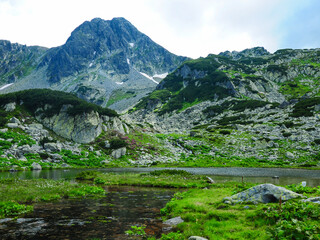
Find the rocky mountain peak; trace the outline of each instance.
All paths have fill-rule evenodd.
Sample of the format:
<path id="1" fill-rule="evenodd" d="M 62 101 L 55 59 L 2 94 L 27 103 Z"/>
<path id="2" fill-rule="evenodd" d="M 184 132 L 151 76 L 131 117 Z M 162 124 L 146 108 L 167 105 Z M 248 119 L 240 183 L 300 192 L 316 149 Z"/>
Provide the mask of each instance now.
<path id="1" fill-rule="evenodd" d="M 242 58 L 251 57 L 259 57 L 269 55 L 271 54 L 263 47 L 253 47 L 255 48 L 246 49 L 242 51 L 238 52 L 239 51 L 234 51 L 230 52 L 230 51 L 221 52 L 219 55 L 228 57 L 233 59 L 234 60 L 238 60 Z"/>

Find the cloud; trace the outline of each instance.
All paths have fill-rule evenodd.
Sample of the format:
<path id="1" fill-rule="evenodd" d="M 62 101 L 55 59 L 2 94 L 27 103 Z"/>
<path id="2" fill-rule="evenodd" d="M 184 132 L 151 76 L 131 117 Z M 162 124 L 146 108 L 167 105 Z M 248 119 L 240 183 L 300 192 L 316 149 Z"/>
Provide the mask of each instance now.
<path id="1" fill-rule="evenodd" d="M 75 28 L 83 22 L 98 17 L 109 20 L 115 17 L 125 17 L 142 32 L 149 36 L 156 42 L 176 54 L 192 57 L 206 56 L 210 53 L 217 53 L 227 50 L 240 50 L 256 46 L 264 46 L 270 51 L 274 51 L 280 48 L 292 47 L 296 48 L 317 46 L 319 35 L 318 27 L 320 22 L 320 17 L 317 11 L 320 5 L 318 0 L 191 0 L 108 0 L 45 0 L 0 0 L 0 38 L 29 45 L 38 45 L 50 47 L 61 45 L 65 42 Z"/>

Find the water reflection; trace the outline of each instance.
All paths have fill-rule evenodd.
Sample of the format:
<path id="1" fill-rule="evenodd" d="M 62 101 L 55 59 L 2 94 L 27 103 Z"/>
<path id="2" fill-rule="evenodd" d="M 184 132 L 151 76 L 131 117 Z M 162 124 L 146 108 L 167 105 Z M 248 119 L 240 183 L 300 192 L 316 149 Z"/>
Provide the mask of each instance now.
<path id="1" fill-rule="evenodd" d="M 195 174 L 201 174 L 209 176 L 218 182 L 229 181 L 234 181 L 241 182 L 243 176 L 244 181 L 256 183 L 272 183 L 278 185 L 296 184 L 306 180 L 308 186 L 320 186 L 320 170 L 289 169 L 255 168 L 177 168 L 175 169 L 185 170 Z M 0 172 L 0 179 L 3 178 L 15 177 L 23 179 L 45 178 L 46 179 L 74 179 L 78 172 L 84 171 L 84 169 L 74 169 L 66 170 L 57 169 L 53 170 L 49 170 L 16 172 Z M 163 168 L 109 168 L 105 169 L 94 169 L 103 172 L 113 172 L 123 174 L 130 172 L 142 173 L 161 169 Z M 275 176 L 279 176 L 279 178 L 272 178 Z"/>
<path id="2" fill-rule="evenodd" d="M 166 189 L 141 188 L 133 187 L 110 187 L 106 189 L 107 193 L 106 197 L 99 199 L 66 200 L 50 203 L 35 204 L 34 213 L 28 215 L 15 221 L 3 221 L 0 225 L 0 233 L 1 239 L 102 239 L 129 239 L 125 232 L 133 225 L 146 225 L 145 231 L 150 235 L 159 237 L 162 232 L 162 222 L 160 219 L 160 210 L 172 197 L 175 191 Z"/>

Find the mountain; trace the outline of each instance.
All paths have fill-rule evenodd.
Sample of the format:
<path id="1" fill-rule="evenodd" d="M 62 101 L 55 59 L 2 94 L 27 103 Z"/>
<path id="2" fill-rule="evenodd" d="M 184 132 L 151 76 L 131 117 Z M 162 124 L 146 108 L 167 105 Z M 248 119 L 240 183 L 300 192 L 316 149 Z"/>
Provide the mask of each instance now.
<path id="1" fill-rule="evenodd" d="M 86 21 L 74 30 L 64 45 L 50 49 L 46 49 L 38 47 L 28 47 L 16 44 L 12 51 L 5 51 L 16 58 L 25 62 L 18 67 L 24 69 L 25 64 L 31 68 L 19 75 L 15 74 L 15 79 L 8 77 L 10 69 L 2 71 L 1 76 L 3 84 L 14 83 L 1 92 L 7 92 L 33 88 L 48 88 L 75 93 L 78 97 L 103 106 L 107 105 L 118 110 L 124 110 L 136 102 L 143 96 L 154 89 L 162 78 L 177 68 L 187 58 L 174 55 L 159 45 L 155 43 L 147 36 L 136 29 L 130 22 L 123 18 L 115 18 L 109 21 L 96 18 L 91 21 Z M 13 65 L 14 70 L 18 68 Z M 3 69 L 8 69 L 5 65 Z"/>

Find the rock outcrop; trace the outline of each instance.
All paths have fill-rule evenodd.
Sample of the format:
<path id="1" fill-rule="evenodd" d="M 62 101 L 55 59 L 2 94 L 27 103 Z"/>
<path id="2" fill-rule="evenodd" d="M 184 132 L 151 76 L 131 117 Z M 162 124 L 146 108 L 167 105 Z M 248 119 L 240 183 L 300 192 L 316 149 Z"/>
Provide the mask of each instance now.
<path id="1" fill-rule="evenodd" d="M 304 197 L 300 194 L 298 194 L 285 188 L 276 186 L 272 184 L 262 184 L 251 188 L 247 190 L 234 195 L 230 197 L 227 197 L 223 199 L 224 202 L 230 204 L 235 204 L 245 202 L 262 203 L 279 202 L 280 198 L 283 201 L 296 198 L 300 198 Z"/>

